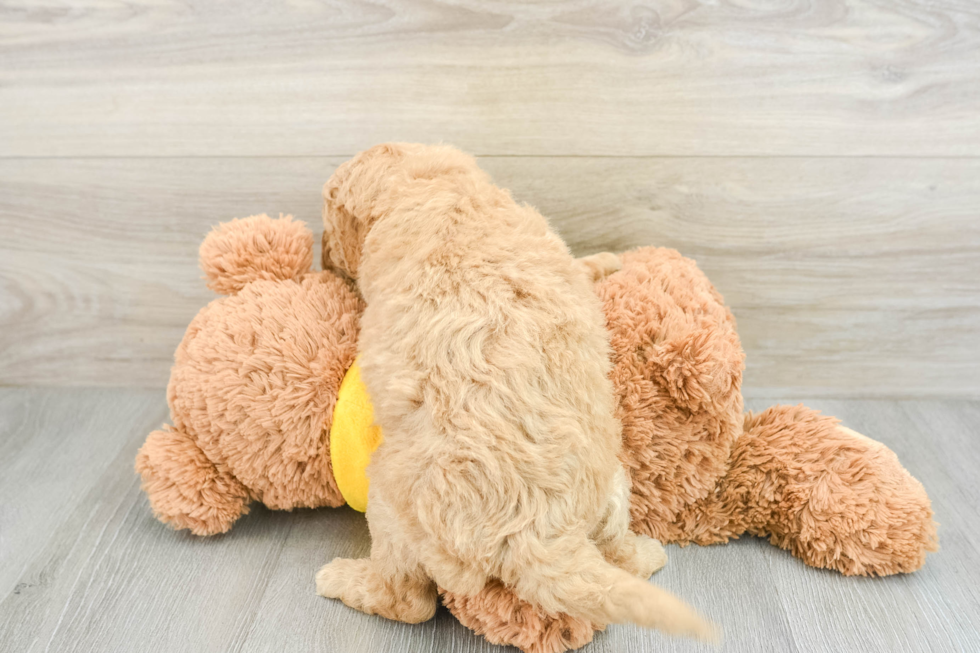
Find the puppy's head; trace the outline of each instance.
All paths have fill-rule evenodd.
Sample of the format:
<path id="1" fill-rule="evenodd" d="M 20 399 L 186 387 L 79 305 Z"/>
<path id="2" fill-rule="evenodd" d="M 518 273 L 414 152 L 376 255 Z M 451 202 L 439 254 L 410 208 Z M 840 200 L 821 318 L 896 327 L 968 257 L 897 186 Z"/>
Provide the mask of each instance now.
<path id="1" fill-rule="evenodd" d="M 478 167 L 474 158 L 450 146 L 440 145 L 433 146 L 405 143 L 390 143 L 376 146 L 361 153 L 338 167 L 323 188 L 323 220 L 324 224 L 322 260 L 324 269 L 340 272 L 353 279 L 357 277 L 363 246 L 369 232 L 375 223 L 386 216 L 397 203 L 399 191 L 406 191 L 419 181 L 463 175 L 485 175 Z"/>

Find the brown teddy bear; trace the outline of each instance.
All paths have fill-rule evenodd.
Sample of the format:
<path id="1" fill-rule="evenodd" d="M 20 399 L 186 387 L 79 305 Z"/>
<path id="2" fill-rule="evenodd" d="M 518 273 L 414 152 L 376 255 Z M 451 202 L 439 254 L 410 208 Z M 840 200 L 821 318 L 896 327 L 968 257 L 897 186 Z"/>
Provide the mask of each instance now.
<path id="1" fill-rule="evenodd" d="M 775 406 L 759 414 L 744 414 L 740 388 L 744 357 L 731 312 L 694 262 L 669 249 L 646 247 L 621 254 L 622 269 L 595 283 L 604 307 L 614 354 L 613 379 L 623 426 L 622 460 L 632 479 L 632 529 L 667 542 L 717 544 L 744 534 L 763 536 L 813 566 L 834 569 L 846 575 L 883 575 L 915 571 L 938 545 L 928 495 L 887 447 L 803 406 Z M 135 462 L 154 511 L 161 521 L 202 536 L 226 532 L 254 500 L 274 509 L 344 505 L 346 495 L 336 481 L 331 456 L 331 431 L 342 385 L 348 385 L 357 350 L 358 318 L 364 306 L 351 282 L 329 271 L 311 272 L 313 237 L 301 222 L 262 215 L 221 224 L 205 239 L 199 254 L 211 289 L 229 296 L 212 301 L 192 321 L 176 353 L 167 395 L 173 424 L 150 434 Z M 460 621 L 493 642 L 511 644 L 533 653 L 554 653 L 586 644 L 593 637 L 593 625 L 562 615 L 544 615 L 497 583 L 472 598 L 443 593 L 444 602 Z"/>

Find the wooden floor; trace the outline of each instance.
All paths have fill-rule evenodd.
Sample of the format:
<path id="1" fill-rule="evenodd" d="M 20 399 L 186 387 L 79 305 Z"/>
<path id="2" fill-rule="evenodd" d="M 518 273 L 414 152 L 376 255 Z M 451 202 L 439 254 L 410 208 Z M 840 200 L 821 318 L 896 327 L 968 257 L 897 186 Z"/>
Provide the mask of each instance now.
<path id="1" fill-rule="evenodd" d="M 347 509 L 283 512 L 255 509 L 226 535 L 205 540 L 170 530 L 154 520 L 131 465 L 144 436 L 167 417 L 161 391 L 91 389 L 0 389 L 0 652 L 178 651 L 276 651 L 280 652 L 431 651 L 467 652 L 500 650 L 464 629 L 442 608 L 433 621 L 413 626 L 367 616 L 314 594 L 313 573 L 333 556 L 364 556 L 370 548 L 364 516 Z M 810 400 L 808 404 L 843 418 L 846 424 L 888 443 L 930 492 L 940 525 L 942 549 L 916 574 L 878 579 L 843 578 L 835 573 L 812 569 L 762 540 L 749 539 L 712 547 L 668 547 L 669 563 L 653 580 L 688 600 L 725 628 L 724 651 L 863 651 L 980 651 L 980 512 L 976 469 L 980 468 L 980 401 Z M 712 649 L 628 626 L 612 626 L 584 651 L 707 651 Z M 748 408 L 761 409 L 777 400 L 754 400 Z"/>

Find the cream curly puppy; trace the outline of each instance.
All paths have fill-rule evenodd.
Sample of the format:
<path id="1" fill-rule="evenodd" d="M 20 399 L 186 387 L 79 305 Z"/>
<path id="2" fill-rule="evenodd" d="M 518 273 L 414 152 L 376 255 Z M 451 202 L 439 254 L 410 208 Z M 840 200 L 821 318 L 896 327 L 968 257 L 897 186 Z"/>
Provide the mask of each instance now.
<path id="1" fill-rule="evenodd" d="M 363 611 L 410 623 L 431 619 L 437 606 L 436 584 L 459 594 L 477 594 L 491 576 L 505 582 L 521 598 L 553 613 L 564 612 L 596 623 L 632 622 L 678 634 L 712 638 L 712 629 L 685 604 L 644 580 L 667 561 L 660 543 L 629 531 L 629 484 L 618 458 L 622 429 L 614 414 L 610 353 L 601 308 L 591 285 L 595 277 L 617 269 L 618 259 L 610 254 L 577 261 L 536 210 L 515 203 L 508 192 L 494 186 L 472 157 L 446 146 L 391 144 L 374 147 L 341 166 L 324 187 L 324 264 L 355 278 L 367 304 L 360 337 L 362 373 L 385 441 L 372 457 L 367 517 L 373 542 L 370 559 L 335 559 L 317 573 L 317 592 Z"/>

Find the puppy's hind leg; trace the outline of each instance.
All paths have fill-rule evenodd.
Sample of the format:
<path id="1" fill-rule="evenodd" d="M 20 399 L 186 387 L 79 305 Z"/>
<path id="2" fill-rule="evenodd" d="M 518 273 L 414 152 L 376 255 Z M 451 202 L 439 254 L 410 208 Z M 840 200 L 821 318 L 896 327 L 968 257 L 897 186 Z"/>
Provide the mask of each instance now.
<path id="1" fill-rule="evenodd" d="M 592 538 L 605 559 L 610 563 L 636 576 L 645 579 L 664 566 L 667 560 L 666 554 L 660 542 L 646 536 L 633 533 L 629 528 L 630 521 L 629 510 L 630 487 L 625 471 L 621 471 L 616 474 L 615 489 L 608 503 L 605 517 L 597 530 L 593 533 Z"/>
<path id="2" fill-rule="evenodd" d="M 410 623 L 424 622 L 433 617 L 437 606 L 437 588 L 406 545 L 400 542 L 390 530 L 394 523 L 372 518 L 372 508 L 380 502 L 373 497 L 367 512 L 372 538 L 371 557 L 362 559 L 335 559 L 320 569 L 316 576 L 317 593 L 328 598 L 338 598 L 351 607 L 369 614 L 375 614 L 394 620 Z"/>
<path id="3" fill-rule="evenodd" d="M 622 268 L 622 264 L 619 256 L 609 252 L 602 252 L 592 255 L 581 257 L 577 259 L 580 264 L 585 267 L 587 273 L 593 281 L 600 281 Z"/>
<path id="4" fill-rule="evenodd" d="M 420 570 L 391 573 L 371 558 L 359 559 L 336 559 L 320 569 L 316 576 L 317 593 L 328 598 L 339 598 L 347 605 L 368 614 L 375 614 L 394 620 L 410 623 L 418 623 L 429 620 L 434 615 L 436 608 L 436 587 Z"/>

